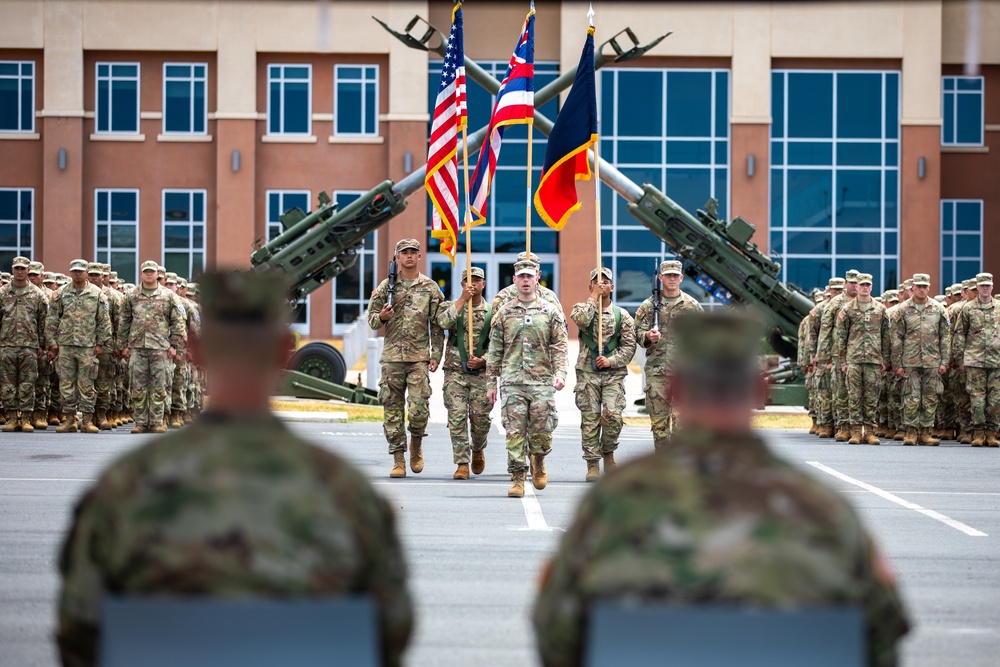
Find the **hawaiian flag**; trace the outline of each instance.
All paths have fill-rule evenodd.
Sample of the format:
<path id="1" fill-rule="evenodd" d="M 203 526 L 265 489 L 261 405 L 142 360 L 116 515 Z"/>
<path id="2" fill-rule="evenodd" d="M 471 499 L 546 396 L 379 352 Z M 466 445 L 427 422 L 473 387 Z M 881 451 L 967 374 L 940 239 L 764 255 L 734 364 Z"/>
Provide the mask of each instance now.
<path id="1" fill-rule="evenodd" d="M 541 179 L 534 197 L 535 207 L 542 219 L 553 229 L 561 230 L 571 214 L 581 207 L 576 190 L 576 180 L 591 180 L 591 170 L 588 158 L 588 149 L 597 142 L 597 113 L 594 56 L 594 28 L 590 27 L 572 88 L 556 120 L 548 141 Z"/>
<path id="2" fill-rule="evenodd" d="M 533 123 L 534 30 L 535 12 L 533 4 L 525 20 L 495 102 L 485 141 L 480 151 L 478 161 L 473 174 L 470 188 L 471 208 L 476 218 L 471 224 L 475 226 L 485 223 L 491 182 L 495 174 L 505 127 L 509 125 Z"/>
<path id="3" fill-rule="evenodd" d="M 432 121 L 425 181 L 425 187 L 432 202 L 432 236 L 440 240 L 440 251 L 445 254 L 454 262 L 459 216 L 457 148 L 459 131 L 467 124 L 466 82 L 461 1 L 454 6 L 452 17 L 453 21 L 444 58 L 441 78 Z"/>

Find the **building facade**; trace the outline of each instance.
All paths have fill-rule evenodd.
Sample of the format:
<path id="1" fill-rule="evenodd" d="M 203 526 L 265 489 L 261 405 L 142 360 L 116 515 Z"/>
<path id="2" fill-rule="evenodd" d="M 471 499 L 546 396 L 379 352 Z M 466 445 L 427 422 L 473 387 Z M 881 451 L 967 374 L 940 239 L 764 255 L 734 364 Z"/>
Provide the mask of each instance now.
<path id="1" fill-rule="evenodd" d="M 139 262 L 151 257 L 183 275 L 194 276 L 209 266 L 246 266 L 254 242 L 277 234 L 280 214 L 292 207 L 313 208 L 322 189 L 343 206 L 386 178 L 398 180 L 422 165 L 441 60 L 401 44 L 370 18 L 374 15 L 399 31 L 417 14 L 447 33 L 451 2 L 367 2 L 6 0 L 0 30 L 0 270 L 21 253 L 63 272 L 75 256 L 109 261 L 126 279 L 134 279 Z M 600 154 L 637 183 L 651 182 L 691 212 L 715 197 L 722 217 L 742 216 L 756 226 L 755 242 L 782 262 L 781 279 L 808 290 L 853 267 L 874 274 L 877 292 L 918 271 L 930 273 L 937 289 L 982 270 L 1000 272 L 1000 55 L 1000 3 L 953 1 L 855 3 L 596 3 L 598 44 L 629 27 L 642 43 L 673 33 L 641 59 L 599 70 Z M 425 239 L 426 270 L 451 297 L 465 261 L 463 238 L 454 268 L 430 237 L 426 196 L 411 196 L 407 210 L 367 239 L 355 267 L 309 297 L 298 313 L 299 330 L 313 338 L 335 337 L 363 311 L 369 294 L 385 272 L 394 242 L 403 236 Z M 512 259 L 526 244 L 528 129 L 515 126 L 506 135 L 485 224 L 472 230 L 473 261 L 485 268 L 491 293 L 509 282 Z M 532 213 L 531 249 L 541 257 L 545 282 L 568 304 L 584 299 L 596 253 L 594 184 L 579 184 L 583 207 L 558 234 Z M 653 266 L 671 251 L 627 213 L 624 202 L 605 186 L 601 193 L 602 253 L 615 273 L 618 302 L 633 309 L 647 296 Z M 537 2 L 536 91 L 576 65 L 585 34 L 587 2 Z M 464 8 L 466 54 L 501 79 L 528 4 L 476 2 Z M 469 129 L 487 125 L 493 97 L 469 81 Z M 531 146 L 535 186 L 544 156 L 545 137 L 535 130 Z M 540 110 L 552 120 L 559 109 L 556 99 Z M 705 300 L 697 286 L 684 287 Z"/>

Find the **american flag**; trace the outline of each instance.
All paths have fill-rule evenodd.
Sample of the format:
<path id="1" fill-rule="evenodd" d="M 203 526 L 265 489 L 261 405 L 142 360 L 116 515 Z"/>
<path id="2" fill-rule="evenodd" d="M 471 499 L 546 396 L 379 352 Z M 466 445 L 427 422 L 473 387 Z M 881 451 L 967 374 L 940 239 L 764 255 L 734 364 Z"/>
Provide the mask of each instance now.
<path id="1" fill-rule="evenodd" d="M 533 123 L 534 27 L 535 13 L 533 5 L 525 20 L 496 99 L 485 142 L 481 149 L 470 187 L 471 207 L 476 216 L 473 225 L 483 224 L 486 220 L 486 213 L 491 182 L 496 171 L 505 125 Z"/>
<path id="2" fill-rule="evenodd" d="M 454 262 L 459 217 L 457 149 L 459 132 L 467 123 L 465 67 L 461 3 L 457 3 L 453 11 L 453 19 L 442 68 L 442 73 L 433 116 L 427 162 L 428 166 L 425 185 L 433 205 L 432 218 L 432 236 L 440 240 L 440 251 L 445 254 Z"/>

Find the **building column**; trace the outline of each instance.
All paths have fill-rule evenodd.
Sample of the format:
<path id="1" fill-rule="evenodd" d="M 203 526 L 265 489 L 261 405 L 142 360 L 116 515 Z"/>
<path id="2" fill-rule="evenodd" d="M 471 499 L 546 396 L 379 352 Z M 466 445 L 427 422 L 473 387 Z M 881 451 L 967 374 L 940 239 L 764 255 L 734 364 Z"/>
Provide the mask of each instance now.
<path id="1" fill-rule="evenodd" d="M 752 224 L 757 230 L 752 239 L 766 255 L 769 244 L 769 194 L 768 185 L 770 126 L 766 124 L 741 124 L 731 124 L 731 135 L 732 141 L 730 171 L 731 193 L 731 203 L 729 207 L 729 218 L 742 217 Z M 754 173 L 750 174 L 751 159 Z"/>

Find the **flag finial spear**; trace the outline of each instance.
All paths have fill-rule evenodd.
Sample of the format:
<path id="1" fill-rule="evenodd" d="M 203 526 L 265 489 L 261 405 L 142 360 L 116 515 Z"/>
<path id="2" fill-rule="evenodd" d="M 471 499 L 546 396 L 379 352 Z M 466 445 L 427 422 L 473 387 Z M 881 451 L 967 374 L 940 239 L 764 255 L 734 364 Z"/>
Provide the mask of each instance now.
<path id="1" fill-rule="evenodd" d="M 589 20 L 590 27 L 594 28 L 594 22 L 595 12 L 592 3 L 590 3 L 588 13 L 587 15 Z"/>

